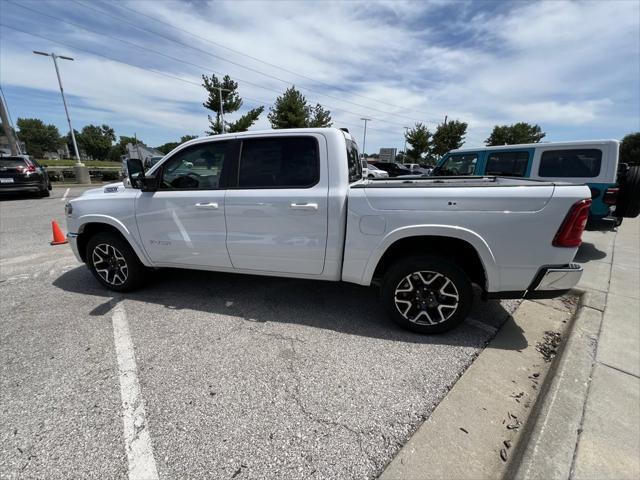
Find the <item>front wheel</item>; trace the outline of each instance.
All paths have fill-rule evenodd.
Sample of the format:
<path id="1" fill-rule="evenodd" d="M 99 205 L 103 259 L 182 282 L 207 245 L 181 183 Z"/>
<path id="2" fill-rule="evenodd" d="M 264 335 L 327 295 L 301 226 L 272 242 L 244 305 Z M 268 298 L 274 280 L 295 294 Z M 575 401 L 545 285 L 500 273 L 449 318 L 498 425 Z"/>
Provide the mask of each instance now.
<path id="1" fill-rule="evenodd" d="M 473 290 L 469 279 L 465 272 L 454 263 L 436 256 L 421 256 L 407 258 L 400 260 L 388 270 L 384 277 L 382 289 L 382 301 L 389 315 L 401 326 L 418 333 L 439 333 L 447 331 L 458 325 L 467 317 L 473 303 Z"/>
<path id="2" fill-rule="evenodd" d="M 86 263 L 93 274 L 101 284 L 109 289 L 120 292 L 130 291 L 140 287 L 145 279 L 145 268 L 139 260 L 136 254 L 127 242 L 117 235 L 109 232 L 102 232 L 95 235 L 89 239 L 86 249 Z"/>

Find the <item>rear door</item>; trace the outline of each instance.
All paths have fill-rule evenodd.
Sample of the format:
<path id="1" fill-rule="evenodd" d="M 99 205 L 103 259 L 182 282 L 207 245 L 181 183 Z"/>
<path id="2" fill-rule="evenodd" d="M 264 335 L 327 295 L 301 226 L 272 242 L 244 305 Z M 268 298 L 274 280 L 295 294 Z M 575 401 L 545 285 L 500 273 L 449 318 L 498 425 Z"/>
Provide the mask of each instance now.
<path id="1" fill-rule="evenodd" d="M 239 269 L 311 275 L 319 275 L 323 272 L 327 239 L 327 208 L 328 186 L 327 151 L 325 138 L 321 134 L 272 135 L 268 137 L 242 137 L 241 152 L 226 199 L 227 248 L 234 268 Z"/>

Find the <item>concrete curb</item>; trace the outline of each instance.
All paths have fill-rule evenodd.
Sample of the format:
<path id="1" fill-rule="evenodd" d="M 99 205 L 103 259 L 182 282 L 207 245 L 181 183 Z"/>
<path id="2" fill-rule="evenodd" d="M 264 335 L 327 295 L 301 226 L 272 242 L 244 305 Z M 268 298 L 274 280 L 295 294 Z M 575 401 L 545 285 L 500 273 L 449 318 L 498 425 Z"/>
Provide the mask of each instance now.
<path id="1" fill-rule="evenodd" d="M 559 332 L 563 338 L 571 327 L 576 305 L 559 299 L 547 301 L 524 302 L 458 381 L 428 419 L 423 423 L 379 477 L 383 480 L 395 479 L 494 478 L 507 476 L 513 469 L 510 464 L 518 460 L 524 447 L 519 445 L 529 432 L 528 423 L 535 405 L 550 383 L 557 357 L 550 362 L 546 362 L 536 346 L 548 344 L 550 336 L 545 332 Z M 599 298 L 589 300 L 597 303 Z"/>
<path id="2" fill-rule="evenodd" d="M 573 293 L 580 295 L 579 307 L 567 331 L 568 335 L 549 371 L 519 442 L 514 450 L 514 454 L 503 475 L 504 479 L 538 479 L 569 478 L 583 413 L 584 402 L 588 392 L 589 383 L 596 352 L 597 339 L 601 326 L 607 296 L 602 292 L 585 291 L 574 289 Z"/>

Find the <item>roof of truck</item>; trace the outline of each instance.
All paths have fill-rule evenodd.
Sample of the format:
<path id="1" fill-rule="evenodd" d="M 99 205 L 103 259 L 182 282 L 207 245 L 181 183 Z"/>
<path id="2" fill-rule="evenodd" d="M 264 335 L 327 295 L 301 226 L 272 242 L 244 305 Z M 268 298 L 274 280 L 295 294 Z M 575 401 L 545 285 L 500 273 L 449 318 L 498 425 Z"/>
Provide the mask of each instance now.
<path id="1" fill-rule="evenodd" d="M 350 133 L 338 128 L 331 127 L 329 128 L 303 128 L 281 129 L 250 130 L 242 132 L 236 132 L 214 135 L 199 137 L 188 142 L 189 143 L 198 143 L 204 140 L 211 139 L 219 140 L 227 138 L 233 138 L 246 136 L 261 135 L 267 134 L 271 135 L 276 134 L 305 134 L 314 133 L 339 132 L 343 134 L 345 138 L 355 141 L 355 138 Z"/>
<path id="2" fill-rule="evenodd" d="M 614 143 L 619 143 L 618 140 L 608 139 L 606 140 L 593 140 L 579 141 L 557 142 L 547 142 L 523 144 L 504 145 L 494 146 L 482 146 L 471 148 L 473 147 L 450 150 L 450 153 L 482 151 L 487 150 L 497 150 L 506 149 L 525 148 L 548 147 L 564 147 L 589 146 L 602 145 Z"/>

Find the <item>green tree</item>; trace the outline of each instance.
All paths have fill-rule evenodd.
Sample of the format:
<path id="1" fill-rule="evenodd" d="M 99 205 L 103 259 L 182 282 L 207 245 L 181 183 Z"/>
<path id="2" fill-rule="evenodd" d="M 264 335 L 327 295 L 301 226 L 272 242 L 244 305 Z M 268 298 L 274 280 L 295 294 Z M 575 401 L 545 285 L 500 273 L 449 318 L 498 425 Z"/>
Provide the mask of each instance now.
<path id="1" fill-rule="evenodd" d="M 496 125 L 490 135 L 485 141 L 486 145 L 491 146 L 497 145 L 537 143 L 541 141 L 546 135 L 538 124 L 532 125 L 525 122 L 519 122 L 512 125 L 504 125 L 500 126 Z"/>
<path id="2" fill-rule="evenodd" d="M 405 133 L 406 142 L 412 147 L 406 150 L 406 159 L 418 162 L 424 158 L 430 151 L 431 143 L 431 134 L 428 129 L 427 126 L 421 123 L 416 123 L 414 127 Z"/>
<path id="3" fill-rule="evenodd" d="M 116 139 L 114 129 L 104 124 L 100 126 L 90 124 L 83 127 L 80 133 L 75 135 L 78 146 L 89 156 L 96 160 L 104 160 L 108 158 L 113 144 Z"/>
<path id="4" fill-rule="evenodd" d="M 636 133 L 631 133 L 625 136 L 622 140 L 619 151 L 619 160 L 621 163 L 634 164 L 640 164 L 640 132 L 634 132 Z"/>
<path id="5" fill-rule="evenodd" d="M 16 124 L 19 130 L 18 134 L 21 141 L 25 141 L 27 153 L 36 158 L 42 158 L 44 153 L 48 151 L 56 151 L 63 143 L 58 130 L 56 126 L 51 124 L 44 124 L 41 119 L 31 118 L 18 118 Z"/>
<path id="6" fill-rule="evenodd" d="M 332 123 L 330 112 L 324 109 L 320 104 L 316 104 L 315 107 L 311 107 L 302 93 L 293 86 L 292 86 L 276 99 L 268 114 L 268 118 L 271 123 L 272 128 L 276 129 L 293 128 L 307 128 L 330 127 Z"/>
<path id="7" fill-rule="evenodd" d="M 192 135 L 185 135 L 181 137 L 180 141 L 176 142 L 169 142 L 159 146 L 155 148 L 165 154 L 169 153 L 172 150 L 183 143 L 199 137 Z"/>
<path id="8" fill-rule="evenodd" d="M 324 109 L 320 104 L 316 104 L 313 108 L 310 109 L 310 116 L 308 122 L 308 126 L 311 128 L 320 128 L 329 127 L 332 125 L 332 121 L 330 111 Z"/>
<path id="9" fill-rule="evenodd" d="M 439 158 L 440 157 L 449 151 L 459 148 L 463 145 L 467 129 L 468 123 L 456 120 L 446 121 L 438 126 L 432 138 L 432 145 L 431 154 Z"/>
<path id="10" fill-rule="evenodd" d="M 226 74 L 221 82 L 216 75 L 212 74 L 210 78 L 202 74 L 203 86 L 207 92 L 207 99 L 202 105 L 216 114 L 214 119 L 209 114 L 210 129 L 207 133 L 213 135 L 223 133 L 220 115 L 220 92 L 217 88 L 222 87 L 222 106 L 225 119 L 225 130 L 228 132 L 238 132 L 245 131 L 256 122 L 264 110 L 263 106 L 258 107 L 250 110 L 244 115 L 234 122 L 229 122 L 227 115 L 237 111 L 242 107 L 243 102 L 237 91 L 239 85 Z"/>
<path id="11" fill-rule="evenodd" d="M 119 136 L 119 141 L 112 146 L 108 155 L 109 160 L 114 161 L 120 161 L 121 157 L 126 154 L 126 145 L 129 143 L 136 145 L 137 144 L 145 146 L 146 144 L 142 141 L 140 139 L 136 139 L 136 137 L 124 136 Z"/>

